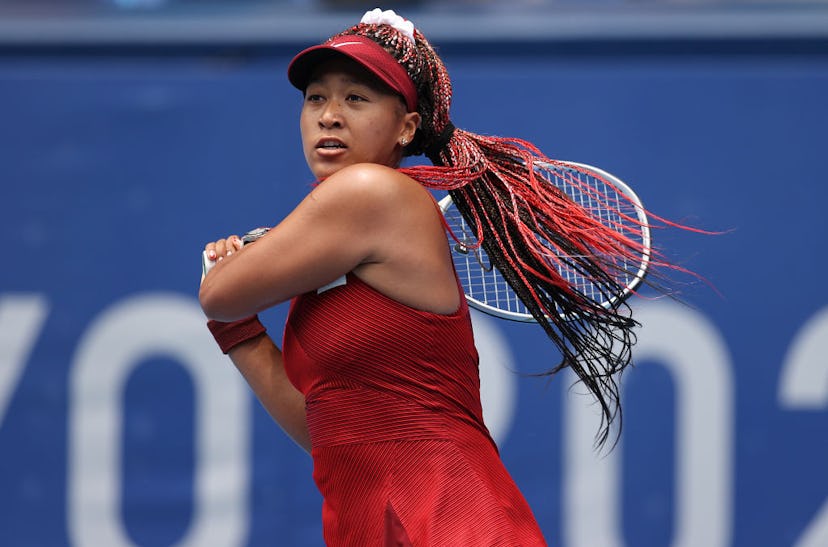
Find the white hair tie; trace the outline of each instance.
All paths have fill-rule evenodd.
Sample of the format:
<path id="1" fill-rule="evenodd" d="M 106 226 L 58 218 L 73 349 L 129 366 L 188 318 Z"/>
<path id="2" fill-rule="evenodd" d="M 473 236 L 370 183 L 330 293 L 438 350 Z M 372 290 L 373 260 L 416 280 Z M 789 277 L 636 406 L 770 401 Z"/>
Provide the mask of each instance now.
<path id="1" fill-rule="evenodd" d="M 384 24 L 391 26 L 403 34 L 414 44 L 414 26 L 412 22 L 405 19 L 398 15 L 392 10 L 383 10 L 376 8 L 365 13 L 360 22 L 364 24 L 375 24 L 379 25 Z"/>

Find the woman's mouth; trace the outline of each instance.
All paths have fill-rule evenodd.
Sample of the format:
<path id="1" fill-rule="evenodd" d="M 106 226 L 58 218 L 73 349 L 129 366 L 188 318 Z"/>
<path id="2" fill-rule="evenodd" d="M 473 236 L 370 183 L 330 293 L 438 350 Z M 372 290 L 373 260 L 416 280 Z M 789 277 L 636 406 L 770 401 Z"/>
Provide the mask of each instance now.
<path id="1" fill-rule="evenodd" d="M 316 148 L 322 150 L 338 150 L 347 148 L 343 142 L 338 139 L 322 139 L 317 143 Z"/>

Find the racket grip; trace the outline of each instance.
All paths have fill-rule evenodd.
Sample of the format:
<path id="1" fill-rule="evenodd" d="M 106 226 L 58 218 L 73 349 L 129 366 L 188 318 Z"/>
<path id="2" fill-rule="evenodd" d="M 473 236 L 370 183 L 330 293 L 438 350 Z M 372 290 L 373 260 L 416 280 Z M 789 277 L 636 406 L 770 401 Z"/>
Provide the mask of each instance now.
<path id="1" fill-rule="evenodd" d="M 207 252 L 206 250 L 202 252 L 202 271 L 201 280 L 203 281 L 208 272 L 211 270 L 216 263 L 215 261 L 208 258 Z"/>

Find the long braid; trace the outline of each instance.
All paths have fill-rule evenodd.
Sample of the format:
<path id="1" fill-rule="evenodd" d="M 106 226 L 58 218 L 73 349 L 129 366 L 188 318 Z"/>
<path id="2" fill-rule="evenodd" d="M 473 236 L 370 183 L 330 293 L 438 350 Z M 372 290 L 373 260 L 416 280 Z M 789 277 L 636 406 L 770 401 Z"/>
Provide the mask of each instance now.
<path id="1" fill-rule="evenodd" d="M 596 398 L 603 416 L 597 440 L 598 447 L 607 441 L 613 422 L 618 421 L 620 434 L 621 411 L 618 381 L 621 373 L 632 361 L 631 347 L 636 343 L 634 328 L 638 326 L 627 303 L 619 303 L 607 309 L 573 288 L 550 261 L 549 252 L 537 235 L 562 252 L 564 262 L 598 284 L 607 295 L 619 294 L 624 289 L 613 276 L 625 263 L 636 263 L 643 249 L 620 232 L 610 228 L 535 174 L 545 164 L 556 164 L 525 140 L 479 135 L 453 127 L 449 115 L 453 87 L 444 64 L 423 35 L 415 29 L 413 43 L 389 25 L 358 24 L 339 35 L 358 34 L 377 41 L 406 69 L 418 92 L 418 108 L 422 121 L 413 142 L 404 149 L 407 155 L 426 154 L 435 166 L 418 166 L 402 170 L 429 188 L 448 191 L 459 211 L 474 230 L 491 261 L 563 355 L 561 361 L 542 375 L 552 375 L 568 366 Z M 653 256 L 652 266 L 671 266 Z"/>

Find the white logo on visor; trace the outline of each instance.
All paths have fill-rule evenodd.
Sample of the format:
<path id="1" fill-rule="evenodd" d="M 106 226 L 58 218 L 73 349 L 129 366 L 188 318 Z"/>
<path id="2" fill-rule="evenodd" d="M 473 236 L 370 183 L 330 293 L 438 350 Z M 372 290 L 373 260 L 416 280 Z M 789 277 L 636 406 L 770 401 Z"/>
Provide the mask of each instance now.
<path id="1" fill-rule="evenodd" d="M 362 42 L 352 41 L 350 42 L 344 42 L 336 44 L 334 44 L 330 47 L 337 48 L 348 45 L 358 45 L 362 44 Z"/>

